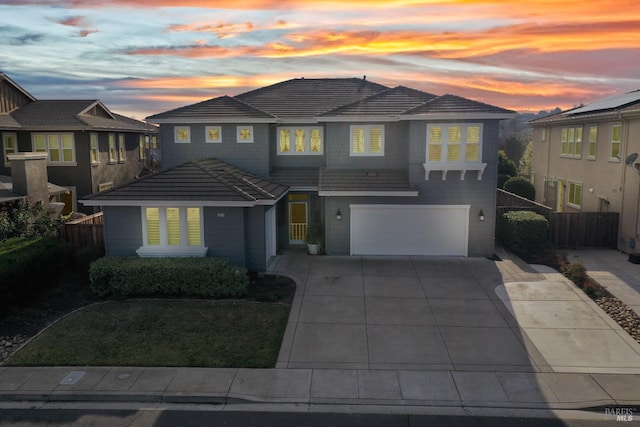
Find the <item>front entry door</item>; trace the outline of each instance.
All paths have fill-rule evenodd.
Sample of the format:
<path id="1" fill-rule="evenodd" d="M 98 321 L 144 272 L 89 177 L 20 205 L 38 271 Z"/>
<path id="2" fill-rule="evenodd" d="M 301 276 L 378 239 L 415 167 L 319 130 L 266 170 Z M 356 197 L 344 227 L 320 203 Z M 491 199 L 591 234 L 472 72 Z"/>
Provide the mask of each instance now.
<path id="1" fill-rule="evenodd" d="M 289 244 L 302 244 L 306 241 L 308 217 L 307 216 L 307 202 L 295 201 L 289 201 Z"/>

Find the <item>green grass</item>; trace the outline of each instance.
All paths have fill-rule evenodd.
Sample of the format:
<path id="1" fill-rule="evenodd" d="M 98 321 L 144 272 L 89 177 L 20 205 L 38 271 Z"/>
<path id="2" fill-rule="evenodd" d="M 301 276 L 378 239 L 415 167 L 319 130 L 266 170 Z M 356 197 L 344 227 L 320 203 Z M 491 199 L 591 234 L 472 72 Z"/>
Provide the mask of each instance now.
<path id="1" fill-rule="evenodd" d="M 10 366 L 180 366 L 203 367 L 274 367 L 276 362 L 290 309 L 288 304 L 235 300 L 128 300 L 121 302 L 109 302 L 87 307 L 69 316 L 48 329 L 9 359 L 6 364 Z"/>

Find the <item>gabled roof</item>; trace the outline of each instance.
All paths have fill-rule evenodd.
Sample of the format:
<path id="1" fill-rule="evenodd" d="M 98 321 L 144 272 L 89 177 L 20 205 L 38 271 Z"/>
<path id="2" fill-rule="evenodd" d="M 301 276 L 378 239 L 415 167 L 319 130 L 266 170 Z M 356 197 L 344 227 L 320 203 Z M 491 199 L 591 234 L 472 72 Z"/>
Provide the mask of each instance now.
<path id="1" fill-rule="evenodd" d="M 146 132 L 157 132 L 156 128 L 136 120 L 112 113 L 98 100 L 36 100 L 18 109 L 11 114 L 15 121 L 19 123 L 22 128 L 33 130 L 112 130 Z"/>
<path id="2" fill-rule="evenodd" d="M 470 113 L 483 115 L 488 114 L 501 116 L 502 114 L 508 118 L 516 112 L 509 110 L 450 94 L 440 96 L 428 101 L 421 105 L 405 112 L 405 116 L 418 115 L 443 114 L 459 114 Z"/>
<path id="3" fill-rule="evenodd" d="M 7 75 L 0 71 L 0 113 L 8 113 L 25 104 L 35 100 L 37 98 L 34 97 L 11 79 Z"/>
<path id="4" fill-rule="evenodd" d="M 349 104 L 388 89 L 382 85 L 358 78 L 314 79 L 298 78 L 282 82 L 238 95 L 235 98 L 262 110 L 270 113 L 279 118 L 294 118 L 302 117 L 312 118 L 343 105 Z"/>
<path id="5" fill-rule="evenodd" d="M 13 117 L 11 114 L 4 113 L 0 113 L 0 128 L 3 129 L 19 129 L 21 126 Z"/>
<path id="6" fill-rule="evenodd" d="M 437 97 L 436 95 L 401 86 L 400 86 L 380 92 L 363 99 L 332 110 L 322 114 L 321 117 L 338 116 L 361 116 L 384 115 L 397 115 L 417 107 Z"/>
<path id="7" fill-rule="evenodd" d="M 81 200 L 84 205 L 93 206 L 118 206 L 175 205 L 249 207 L 259 205 L 273 205 L 287 192 L 288 187 L 250 173 L 214 158 L 187 162 L 187 163 L 149 175 L 114 189 L 88 196 Z"/>
<path id="8" fill-rule="evenodd" d="M 237 99 L 227 96 L 214 98 L 195 104 L 189 105 L 165 112 L 153 115 L 147 118 L 149 121 L 159 123 L 167 119 L 174 120 L 187 120 L 189 123 L 199 119 L 208 120 L 214 118 L 218 121 L 225 119 L 233 120 L 252 119 L 265 119 L 273 122 L 274 116 Z"/>
<path id="9" fill-rule="evenodd" d="M 577 120 L 588 120 L 592 118 L 604 115 L 621 113 L 624 114 L 635 114 L 640 113 L 640 89 L 622 94 L 597 100 L 590 104 L 577 107 L 530 121 L 529 123 L 534 125 L 552 122 L 557 122 Z"/>

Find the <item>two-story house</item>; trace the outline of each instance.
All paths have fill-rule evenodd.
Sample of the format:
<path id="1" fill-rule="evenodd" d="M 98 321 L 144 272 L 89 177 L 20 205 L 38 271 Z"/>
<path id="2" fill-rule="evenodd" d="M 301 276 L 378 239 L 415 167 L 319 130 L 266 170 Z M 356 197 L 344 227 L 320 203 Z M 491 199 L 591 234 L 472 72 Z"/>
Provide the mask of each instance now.
<path id="1" fill-rule="evenodd" d="M 66 188 L 68 192 L 59 196 L 65 204 L 64 213 L 80 210 L 76 201 L 80 198 L 128 182 L 145 173 L 148 157 L 157 147 L 158 129 L 154 126 L 114 113 L 98 100 L 38 100 L 0 71 L 0 129 L 2 152 L 0 163 L 0 175 L 11 176 L 11 163 L 7 155 L 19 152 L 43 152 L 48 154 L 47 174 L 51 181 Z"/>
<path id="2" fill-rule="evenodd" d="M 493 254 L 499 120 L 512 117 L 514 112 L 452 95 L 438 96 L 400 86 L 391 89 L 364 79 L 300 79 L 290 80 L 234 96 L 220 97 L 151 116 L 147 120 L 160 126 L 163 166 L 169 168 L 131 184 L 83 200 L 88 206 L 102 206 L 105 213 L 107 254 L 116 255 L 199 255 L 220 256 L 253 270 L 264 270 L 277 248 L 304 243 L 311 234 L 317 234 L 326 253 L 337 255 L 427 255 L 486 256 Z"/>
<path id="3" fill-rule="evenodd" d="M 592 103 L 532 121 L 533 131 L 533 151 L 532 166 L 537 201 L 561 212 L 620 212 L 618 249 L 628 253 L 634 252 L 639 243 L 640 231 L 639 213 L 640 209 L 640 158 L 640 90 L 599 100 Z"/>

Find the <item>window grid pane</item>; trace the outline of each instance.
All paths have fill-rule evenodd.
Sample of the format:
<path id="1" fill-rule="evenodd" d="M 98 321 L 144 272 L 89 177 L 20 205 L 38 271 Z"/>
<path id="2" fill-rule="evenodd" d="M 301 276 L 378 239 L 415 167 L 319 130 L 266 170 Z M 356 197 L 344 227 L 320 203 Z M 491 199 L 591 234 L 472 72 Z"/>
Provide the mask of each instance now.
<path id="1" fill-rule="evenodd" d="M 160 231 L 159 208 L 146 208 L 147 245 L 160 245 Z"/>
<path id="2" fill-rule="evenodd" d="M 118 142 L 118 153 L 119 161 L 124 162 L 126 159 L 125 135 L 119 135 Z"/>
<path id="3" fill-rule="evenodd" d="M 375 153 L 380 153 L 382 149 L 382 128 L 370 128 L 370 152 Z"/>
<path id="4" fill-rule="evenodd" d="M 200 208 L 187 208 L 187 228 L 188 244 L 191 246 L 200 246 L 201 244 L 200 212 Z"/>
<path id="5" fill-rule="evenodd" d="M 280 151 L 286 153 L 290 152 L 290 130 L 288 129 L 281 129 L 280 132 Z"/>
<path id="6" fill-rule="evenodd" d="M 304 152 L 305 150 L 305 130 L 303 129 L 296 129 L 295 132 L 295 151 L 298 152 Z"/>
<path id="7" fill-rule="evenodd" d="M 320 153 L 322 150 L 321 134 L 320 129 L 311 129 L 310 143 L 311 145 L 311 152 Z"/>
<path id="8" fill-rule="evenodd" d="M 360 128 L 354 128 L 352 137 L 353 141 L 353 152 L 356 153 L 364 153 L 364 129 Z"/>
<path id="9" fill-rule="evenodd" d="M 180 245 L 180 219 L 179 208 L 166 208 L 167 232 L 167 243 L 170 245 Z"/>

